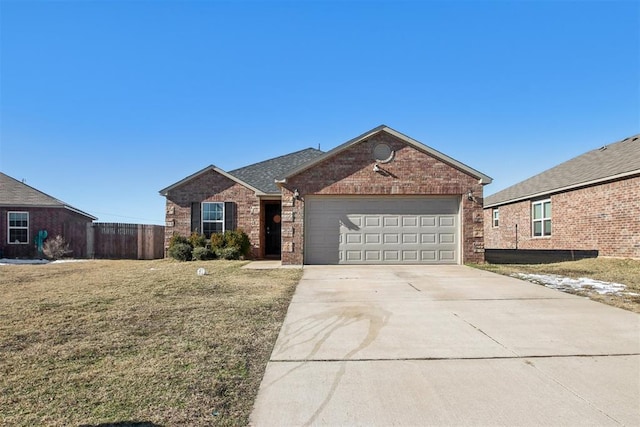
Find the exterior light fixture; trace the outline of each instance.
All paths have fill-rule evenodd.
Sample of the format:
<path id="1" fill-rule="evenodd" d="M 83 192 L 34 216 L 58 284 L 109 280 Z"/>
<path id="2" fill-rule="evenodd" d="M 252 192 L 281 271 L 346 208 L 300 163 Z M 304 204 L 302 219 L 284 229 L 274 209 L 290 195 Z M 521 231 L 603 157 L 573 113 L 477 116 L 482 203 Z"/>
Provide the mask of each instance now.
<path id="1" fill-rule="evenodd" d="M 299 200 L 300 196 L 300 194 L 297 188 L 295 188 L 293 193 L 293 197 L 295 200 Z"/>

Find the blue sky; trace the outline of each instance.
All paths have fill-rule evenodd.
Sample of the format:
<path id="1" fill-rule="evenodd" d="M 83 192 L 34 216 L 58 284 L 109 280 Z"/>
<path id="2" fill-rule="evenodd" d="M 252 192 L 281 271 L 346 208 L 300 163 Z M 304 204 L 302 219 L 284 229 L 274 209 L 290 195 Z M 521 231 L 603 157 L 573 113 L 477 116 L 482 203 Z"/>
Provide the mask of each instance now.
<path id="1" fill-rule="evenodd" d="M 640 1 L 302 1 L 294 2 L 140 1 L 0 1 L 0 170 L 107 222 L 164 223 L 164 199 L 157 191 L 211 164 L 228 170 L 308 147 L 332 148 L 383 123 L 494 178 L 484 194 L 490 194 L 589 150 L 640 132 Z"/>

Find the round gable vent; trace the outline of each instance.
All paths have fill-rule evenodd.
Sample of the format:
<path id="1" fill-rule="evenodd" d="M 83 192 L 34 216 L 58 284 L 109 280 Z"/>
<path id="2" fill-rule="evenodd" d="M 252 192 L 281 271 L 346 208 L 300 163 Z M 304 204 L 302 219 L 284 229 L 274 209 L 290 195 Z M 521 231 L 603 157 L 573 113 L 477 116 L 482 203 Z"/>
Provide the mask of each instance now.
<path id="1" fill-rule="evenodd" d="M 393 160 L 395 153 L 387 144 L 383 143 L 379 143 L 374 146 L 373 152 L 373 158 L 378 162 L 383 163 L 387 163 Z"/>

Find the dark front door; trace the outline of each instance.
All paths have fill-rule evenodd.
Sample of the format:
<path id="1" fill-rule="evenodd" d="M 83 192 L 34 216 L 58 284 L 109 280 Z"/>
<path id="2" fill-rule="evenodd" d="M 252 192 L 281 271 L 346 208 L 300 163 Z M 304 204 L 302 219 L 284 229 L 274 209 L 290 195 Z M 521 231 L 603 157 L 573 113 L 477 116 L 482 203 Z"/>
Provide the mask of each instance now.
<path id="1" fill-rule="evenodd" d="M 265 256 L 281 256 L 281 207 L 280 202 L 276 204 L 265 204 Z"/>

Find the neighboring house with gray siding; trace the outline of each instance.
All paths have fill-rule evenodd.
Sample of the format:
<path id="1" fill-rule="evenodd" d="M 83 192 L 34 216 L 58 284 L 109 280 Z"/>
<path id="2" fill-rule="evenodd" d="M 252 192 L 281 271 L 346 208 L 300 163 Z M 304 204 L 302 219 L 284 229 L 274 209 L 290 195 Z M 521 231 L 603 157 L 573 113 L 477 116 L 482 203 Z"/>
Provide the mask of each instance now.
<path id="1" fill-rule="evenodd" d="M 460 162 L 386 126 L 382 125 L 344 143 L 325 153 L 311 148 L 228 172 L 211 165 L 160 191 L 166 198 L 166 245 L 174 233 L 186 236 L 195 231 L 206 234 L 240 228 L 248 234 L 252 244 L 253 258 L 280 258 L 283 264 L 359 264 L 416 263 L 451 264 L 483 261 L 482 216 L 483 186 L 491 182 L 491 178 Z"/>
<path id="2" fill-rule="evenodd" d="M 635 135 L 590 151 L 485 198 L 484 208 L 485 248 L 490 249 L 597 250 L 600 256 L 640 258 L 640 135 Z"/>

